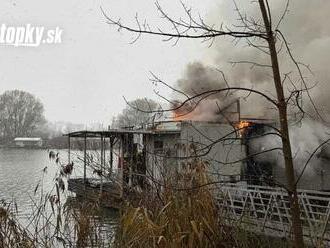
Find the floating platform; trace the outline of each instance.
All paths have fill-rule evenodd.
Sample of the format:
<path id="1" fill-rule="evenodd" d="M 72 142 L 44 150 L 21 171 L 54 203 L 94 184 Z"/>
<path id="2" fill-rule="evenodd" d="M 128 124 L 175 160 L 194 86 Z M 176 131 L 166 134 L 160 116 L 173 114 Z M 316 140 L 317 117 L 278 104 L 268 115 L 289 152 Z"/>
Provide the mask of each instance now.
<path id="1" fill-rule="evenodd" d="M 74 178 L 68 180 L 68 190 L 76 194 L 76 197 L 79 198 L 80 197 L 93 202 L 97 202 L 104 207 L 116 209 L 120 209 L 122 205 L 123 201 L 121 192 L 122 192 L 120 187 L 118 183 L 107 181 L 103 182 L 99 179 L 86 178 L 85 180 L 82 178 Z"/>

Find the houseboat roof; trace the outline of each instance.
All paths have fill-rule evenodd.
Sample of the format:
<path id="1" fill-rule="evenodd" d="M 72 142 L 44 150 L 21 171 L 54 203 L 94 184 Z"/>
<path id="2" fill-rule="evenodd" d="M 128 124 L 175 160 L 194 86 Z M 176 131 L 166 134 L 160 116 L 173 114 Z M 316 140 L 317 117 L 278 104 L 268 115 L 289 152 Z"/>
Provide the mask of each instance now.
<path id="1" fill-rule="evenodd" d="M 117 135 L 126 134 L 147 134 L 151 135 L 158 134 L 175 134 L 181 132 L 181 127 L 182 123 L 194 123 L 225 124 L 220 122 L 200 121 L 181 120 L 179 121 L 162 121 L 153 123 L 142 128 L 134 129 L 128 129 L 122 128 L 116 129 L 112 129 L 101 131 L 89 131 L 87 130 L 71 132 L 63 135 L 65 136 L 81 138 L 89 138 L 108 137 L 112 137 Z M 275 121 L 267 119 L 247 118 L 241 118 L 241 121 L 248 121 L 255 124 L 265 124 L 272 123 Z"/>
<path id="2" fill-rule="evenodd" d="M 77 131 L 65 134 L 64 135 L 64 136 L 75 137 L 80 137 L 95 138 L 103 136 L 104 137 L 109 137 L 121 134 L 152 134 L 152 132 L 151 131 L 141 130 L 136 130 L 118 129 L 109 129 L 111 130 L 103 131 L 86 131 L 88 130 L 81 131 Z"/>
<path id="3" fill-rule="evenodd" d="M 87 137 L 88 138 L 109 137 L 110 137 L 123 134 L 148 134 L 150 135 L 164 133 L 179 133 L 181 129 L 150 129 L 152 130 L 144 129 L 131 130 L 125 129 L 110 129 L 106 131 L 86 131 L 88 130 L 82 131 L 78 131 L 65 134 L 63 135 L 65 136 L 81 138 Z"/>
<path id="4" fill-rule="evenodd" d="M 13 140 L 16 141 L 28 141 L 35 142 L 43 140 L 39 137 L 32 137 L 34 138 L 30 137 L 17 137 Z"/>

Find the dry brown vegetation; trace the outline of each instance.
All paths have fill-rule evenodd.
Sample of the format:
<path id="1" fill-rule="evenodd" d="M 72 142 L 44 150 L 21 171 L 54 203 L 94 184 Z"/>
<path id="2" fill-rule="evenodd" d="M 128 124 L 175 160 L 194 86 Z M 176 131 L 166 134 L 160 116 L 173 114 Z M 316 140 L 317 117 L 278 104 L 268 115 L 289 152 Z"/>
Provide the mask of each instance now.
<path id="1" fill-rule="evenodd" d="M 239 247 L 243 248 L 254 247 L 288 247 L 289 243 L 284 240 L 271 239 L 253 234 L 232 223 L 228 223 L 225 212 L 220 212 L 213 192 L 214 186 L 210 183 L 206 173 L 207 164 L 197 159 L 181 171 L 163 175 L 162 179 L 150 178 L 152 187 L 126 204 L 120 212 L 120 218 L 117 229 L 113 227 L 104 227 L 104 220 L 102 216 L 102 209 L 98 203 L 85 202 L 78 198 L 63 198 L 60 185 L 61 180 L 55 180 L 55 194 L 49 193 L 41 196 L 35 207 L 29 229 L 24 228 L 16 217 L 17 209 L 15 204 L 0 203 L 0 247 L 12 248 L 57 247 L 130 247 L 134 248 L 151 247 L 160 247 L 187 248 L 198 247 L 202 248 L 213 247 Z"/>
<path id="2" fill-rule="evenodd" d="M 218 210 L 216 202 L 210 188 L 200 185 L 206 185 L 208 181 L 205 171 L 203 162 L 197 162 L 193 169 L 190 169 L 177 176 L 175 180 L 179 179 L 174 187 L 173 180 L 164 180 L 167 182 L 162 187 L 161 193 L 145 196 L 143 201 L 128 204 L 122 215 L 115 243 L 116 247 L 165 247 L 181 248 L 206 247 L 287 247 L 288 243 L 284 241 L 273 240 L 269 241 L 267 238 L 263 238 L 244 231 L 238 227 L 229 227 L 224 219 L 226 213 L 222 213 Z"/>
<path id="3" fill-rule="evenodd" d="M 0 206 L 0 248 L 33 248 L 40 247 L 44 248 L 61 247 L 75 247 L 79 248 L 88 247 L 109 247 L 113 236 L 112 229 L 106 230 L 101 219 L 100 207 L 96 203 L 80 202 L 74 201 L 76 202 L 70 204 L 60 216 L 54 215 L 50 218 L 45 219 L 45 213 L 40 212 L 34 216 L 41 219 L 40 220 L 38 227 L 28 228 L 20 222 L 10 204 L 2 202 Z"/>
<path id="4" fill-rule="evenodd" d="M 4 202 L 1 202 L 0 207 L 0 247 L 17 248 L 15 247 L 26 248 L 35 247 L 34 244 L 33 239 L 31 239 L 30 235 L 20 227 L 17 223 L 13 214 L 12 213 L 11 209 L 11 205 Z"/>

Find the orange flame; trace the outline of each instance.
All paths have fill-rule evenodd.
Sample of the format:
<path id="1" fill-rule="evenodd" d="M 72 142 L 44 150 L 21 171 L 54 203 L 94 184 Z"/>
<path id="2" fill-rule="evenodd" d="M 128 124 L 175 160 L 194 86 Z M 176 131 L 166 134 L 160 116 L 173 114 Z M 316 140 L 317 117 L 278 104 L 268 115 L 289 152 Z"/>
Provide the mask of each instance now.
<path id="1" fill-rule="evenodd" d="M 198 114 L 195 110 L 196 106 L 193 104 L 189 102 L 185 103 L 184 105 L 179 101 L 175 101 L 173 104 L 173 112 L 172 110 L 173 117 L 172 117 L 174 121 L 192 120 L 196 119 L 196 118 Z"/>
<path id="2" fill-rule="evenodd" d="M 252 125 L 250 122 L 246 121 L 241 121 L 236 125 L 238 130 L 238 131 L 240 135 L 240 137 L 242 137 L 246 130 L 246 128 Z"/>
<path id="3" fill-rule="evenodd" d="M 187 113 L 187 114 L 175 112 L 173 110 L 173 120 L 176 121 L 191 120 L 195 119 L 194 118 L 194 114 L 191 112 L 192 113 Z"/>

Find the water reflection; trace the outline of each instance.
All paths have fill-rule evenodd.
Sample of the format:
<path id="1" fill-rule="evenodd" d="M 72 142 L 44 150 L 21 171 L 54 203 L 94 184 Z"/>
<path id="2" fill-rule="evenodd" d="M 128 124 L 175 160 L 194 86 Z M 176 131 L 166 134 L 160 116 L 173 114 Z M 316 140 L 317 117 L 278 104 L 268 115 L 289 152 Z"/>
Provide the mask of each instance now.
<path id="1" fill-rule="evenodd" d="M 50 191 L 54 185 L 54 179 L 58 168 L 48 160 L 48 150 L 9 149 L 0 149 L 0 199 L 3 199 L 7 201 L 15 201 L 19 207 L 19 213 L 22 215 L 29 214 L 33 206 L 34 192 L 37 185 L 45 191 Z"/>
<path id="2" fill-rule="evenodd" d="M 18 207 L 18 211 L 17 218 L 24 226 L 28 225 L 29 228 L 34 227 L 35 218 L 35 214 L 41 203 L 48 202 L 44 210 L 47 216 L 57 216 L 56 208 L 53 214 L 48 198 L 44 196 L 50 192 L 49 196 L 57 193 L 54 189 L 55 181 L 58 175 L 61 164 L 67 163 L 67 150 L 55 151 L 60 153 L 61 163 L 57 164 L 53 161 L 49 161 L 49 154 L 47 150 L 13 149 L 0 149 L 0 200 L 4 200 L 8 202 L 14 201 Z M 118 212 L 110 209 L 98 208 L 98 212 L 88 213 L 93 215 L 89 219 L 94 221 L 94 227 L 98 229 L 93 238 L 99 243 L 107 244 L 113 239 L 116 225 L 118 221 Z M 61 193 L 61 200 L 64 205 L 66 210 L 70 209 L 76 214 L 81 212 L 82 201 L 74 197 L 68 192 Z M 79 165 L 81 152 L 77 151 L 72 153 L 71 157 L 75 164 L 72 177 L 78 177 L 82 175 L 82 169 Z M 73 242 L 78 241 L 72 236 L 76 235 L 75 230 L 68 229 L 66 236 L 67 240 L 71 239 Z M 54 230 L 57 221 L 55 217 L 51 223 L 49 229 Z M 90 170 L 87 174 L 94 176 Z M 71 222 L 71 228 L 75 224 Z M 72 218 L 71 221 L 76 221 Z"/>

